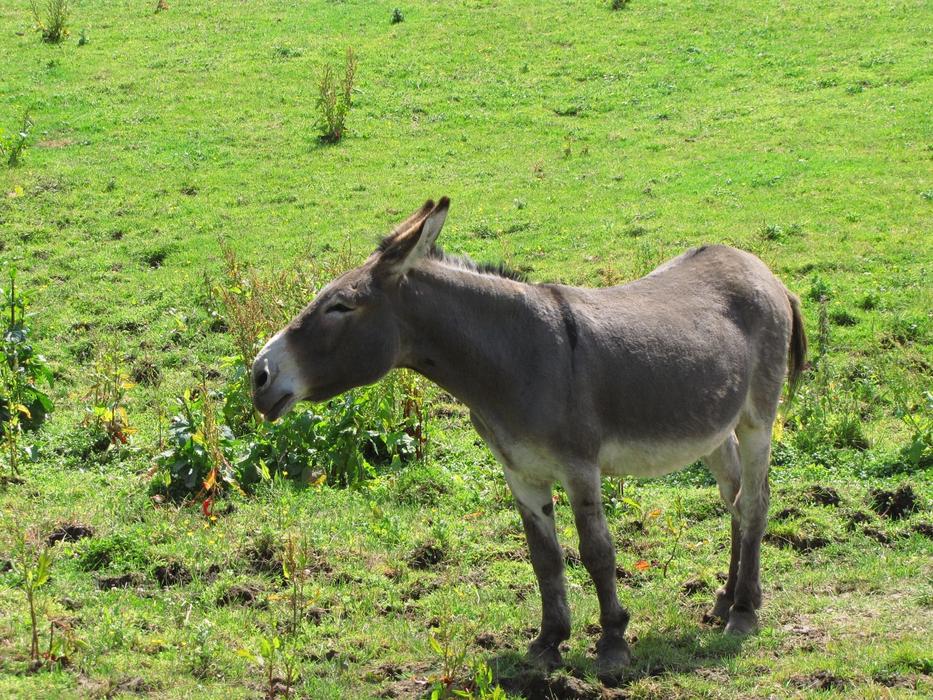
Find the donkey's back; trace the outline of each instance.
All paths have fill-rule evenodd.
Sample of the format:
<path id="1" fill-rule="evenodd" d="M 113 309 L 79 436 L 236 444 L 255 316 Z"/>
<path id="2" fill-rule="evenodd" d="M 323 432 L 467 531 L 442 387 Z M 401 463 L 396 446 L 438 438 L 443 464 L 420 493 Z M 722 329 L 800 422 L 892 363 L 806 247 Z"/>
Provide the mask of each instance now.
<path id="1" fill-rule="evenodd" d="M 802 334 L 795 298 L 756 256 L 726 246 L 709 246 L 688 251 L 635 282 L 603 290 L 559 288 L 578 334 L 569 371 L 574 374 L 575 415 L 588 444 L 599 451 L 596 460 L 606 472 L 648 476 L 666 473 L 706 455 L 726 440 L 740 423 L 770 426 L 774 419 L 791 350 L 792 380 L 800 370 L 800 355 L 793 355 L 795 331 Z"/>

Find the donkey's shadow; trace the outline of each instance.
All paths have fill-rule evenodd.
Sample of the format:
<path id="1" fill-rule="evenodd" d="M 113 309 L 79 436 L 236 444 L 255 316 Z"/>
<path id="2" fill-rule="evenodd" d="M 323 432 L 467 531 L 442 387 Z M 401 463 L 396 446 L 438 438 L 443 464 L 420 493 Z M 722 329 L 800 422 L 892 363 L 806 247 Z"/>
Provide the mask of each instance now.
<path id="1" fill-rule="evenodd" d="M 726 661 L 740 653 L 744 638 L 723 634 L 721 629 L 693 626 L 673 635 L 650 630 L 631 643 L 632 663 L 613 678 L 602 678 L 598 681 L 607 687 L 622 688 L 644 678 L 681 673 L 692 673 L 706 669 L 712 671 L 725 665 Z M 566 698 L 589 697 L 596 679 L 595 659 L 592 653 L 569 652 L 565 654 L 563 667 L 550 674 L 530 666 L 519 651 L 508 651 L 488 657 L 486 662 L 493 674 L 494 681 L 509 693 L 520 694 L 528 698 Z"/>

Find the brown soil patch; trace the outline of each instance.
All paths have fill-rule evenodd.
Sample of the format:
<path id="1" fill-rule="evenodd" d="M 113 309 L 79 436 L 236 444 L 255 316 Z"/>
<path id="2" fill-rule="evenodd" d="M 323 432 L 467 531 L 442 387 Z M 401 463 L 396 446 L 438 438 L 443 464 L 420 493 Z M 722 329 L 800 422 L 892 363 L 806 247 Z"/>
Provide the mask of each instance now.
<path id="1" fill-rule="evenodd" d="M 415 548 L 409 557 L 408 562 L 412 568 L 422 570 L 429 569 L 435 567 L 443 561 L 446 557 L 446 553 L 433 542 L 428 542 Z"/>
<path id="2" fill-rule="evenodd" d="M 263 589 L 258 585 L 247 583 L 240 583 L 232 586 L 219 596 L 216 602 L 217 606 L 240 605 L 257 608 L 265 608 L 268 604 L 263 593 Z"/>
<path id="3" fill-rule="evenodd" d="M 798 507 L 790 506 L 783 509 L 774 515 L 774 519 L 779 520 L 785 520 L 793 518 L 798 517 L 802 514 Z"/>
<path id="4" fill-rule="evenodd" d="M 86 525 L 75 523 L 61 523 L 46 537 L 46 544 L 51 546 L 58 542 L 75 542 L 81 539 L 94 536 L 94 529 Z"/>
<path id="5" fill-rule="evenodd" d="M 710 591 L 711 587 L 708 582 L 700 579 L 690 579 L 682 584 L 681 591 L 687 596 L 702 592 Z"/>
<path id="6" fill-rule="evenodd" d="M 167 587 L 175 585 L 185 585 L 191 582 L 192 578 L 190 571 L 183 565 L 179 562 L 173 561 L 166 564 L 156 567 L 153 573 L 156 580 L 161 587 Z"/>
<path id="7" fill-rule="evenodd" d="M 522 695 L 528 698 L 552 698 L 556 700 L 601 700 L 604 696 L 604 689 L 597 685 L 591 684 L 576 677 L 562 674 L 557 674 L 546 676 L 537 671 L 529 670 L 523 670 L 514 676 L 496 678 L 497 682 L 510 694 Z"/>
<path id="8" fill-rule="evenodd" d="M 98 588 L 102 590 L 108 590 L 118 588 L 125 588 L 141 586 L 145 580 L 142 574 L 133 572 L 130 572 L 119 575 L 98 577 L 97 582 Z"/>
<path id="9" fill-rule="evenodd" d="M 798 552 L 803 553 L 810 552 L 823 547 L 829 544 L 829 539 L 818 536 L 808 536 L 798 533 L 783 533 L 781 534 L 769 533 L 764 537 L 764 541 L 782 548 L 791 548 Z"/>
<path id="10" fill-rule="evenodd" d="M 844 679 L 839 677 L 828 671 L 818 671 L 812 674 L 801 674 L 790 677 L 790 683 L 796 688 L 808 690 L 829 690 L 845 688 L 848 682 Z"/>
<path id="11" fill-rule="evenodd" d="M 826 506 L 838 506 L 841 501 L 839 494 L 836 490 L 831 487 L 817 484 L 810 487 L 804 494 L 804 499 L 807 503 Z"/>
<path id="12" fill-rule="evenodd" d="M 882 544 L 890 544 L 891 538 L 883 531 L 875 527 L 869 526 L 865 526 L 862 531 L 864 535 Z"/>
<path id="13" fill-rule="evenodd" d="M 57 139 L 50 139 L 37 142 L 37 147 L 44 148 L 51 148 L 55 149 L 59 148 L 63 148 L 74 144 L 73 139 L 63 138 Z"/>
<path id="14" fill-rule="evenodd" d="M 871 508 L 880 515 L 896 520 L 905 518 L 919 509 L 918 498 L 909 484 L 905 484 L 892 491 L 890 490 L 876 489 L 871 491 Z"/>
<path id="15" fill-rule="evenodd" d="M 789 635 L 783 643 L 782 648 L 786 651 L 798 650 L 807 652 L 822 649 L 824 648 L 828 638 L 827 634 L 822 630 L 810 625 L 805 621 L 784 625 L 781 629 Z"/>
<path id="16" fill-rule="evenodd" d="M 490 632 L 481 632 L 474 639 L 474 644 L 483 649 L 488 650 L 494 650 L 511 649 L 514 647 L 508 642 L 503 640 L 495 634 Z"/>

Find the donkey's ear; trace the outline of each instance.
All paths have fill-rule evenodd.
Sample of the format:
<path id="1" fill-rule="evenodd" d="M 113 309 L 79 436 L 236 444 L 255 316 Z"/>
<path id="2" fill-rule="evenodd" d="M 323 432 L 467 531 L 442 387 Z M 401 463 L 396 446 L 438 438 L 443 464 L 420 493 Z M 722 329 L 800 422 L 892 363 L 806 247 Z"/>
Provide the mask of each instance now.
<path id="1" fill-rule="evenodd" d="M 411 225 L 407 230 L 397 229 L 395 234 L 386 239 L 380 249 L 378 266 L 385 271 L 400 275 L 404 274 L 420 260 L 429 254 L 445 222 L 450 202 L 446 196 L 435 205 L 429 200 L 424 206 L 404 223 Z"/>

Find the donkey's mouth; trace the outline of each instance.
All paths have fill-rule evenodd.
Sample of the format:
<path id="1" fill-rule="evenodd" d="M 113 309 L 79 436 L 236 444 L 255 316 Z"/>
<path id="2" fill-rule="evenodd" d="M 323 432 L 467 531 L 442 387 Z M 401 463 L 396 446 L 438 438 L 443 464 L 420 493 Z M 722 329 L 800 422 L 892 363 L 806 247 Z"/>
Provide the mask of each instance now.
<path id="1" fill-rule="evenodd" d="M 287 393 L 274 404 L 268 411 L 263 414 L 265 419 L 270 422 L 274 421 L 289 411 L 297 401 L 294 394 L 290 393 Z"/>

